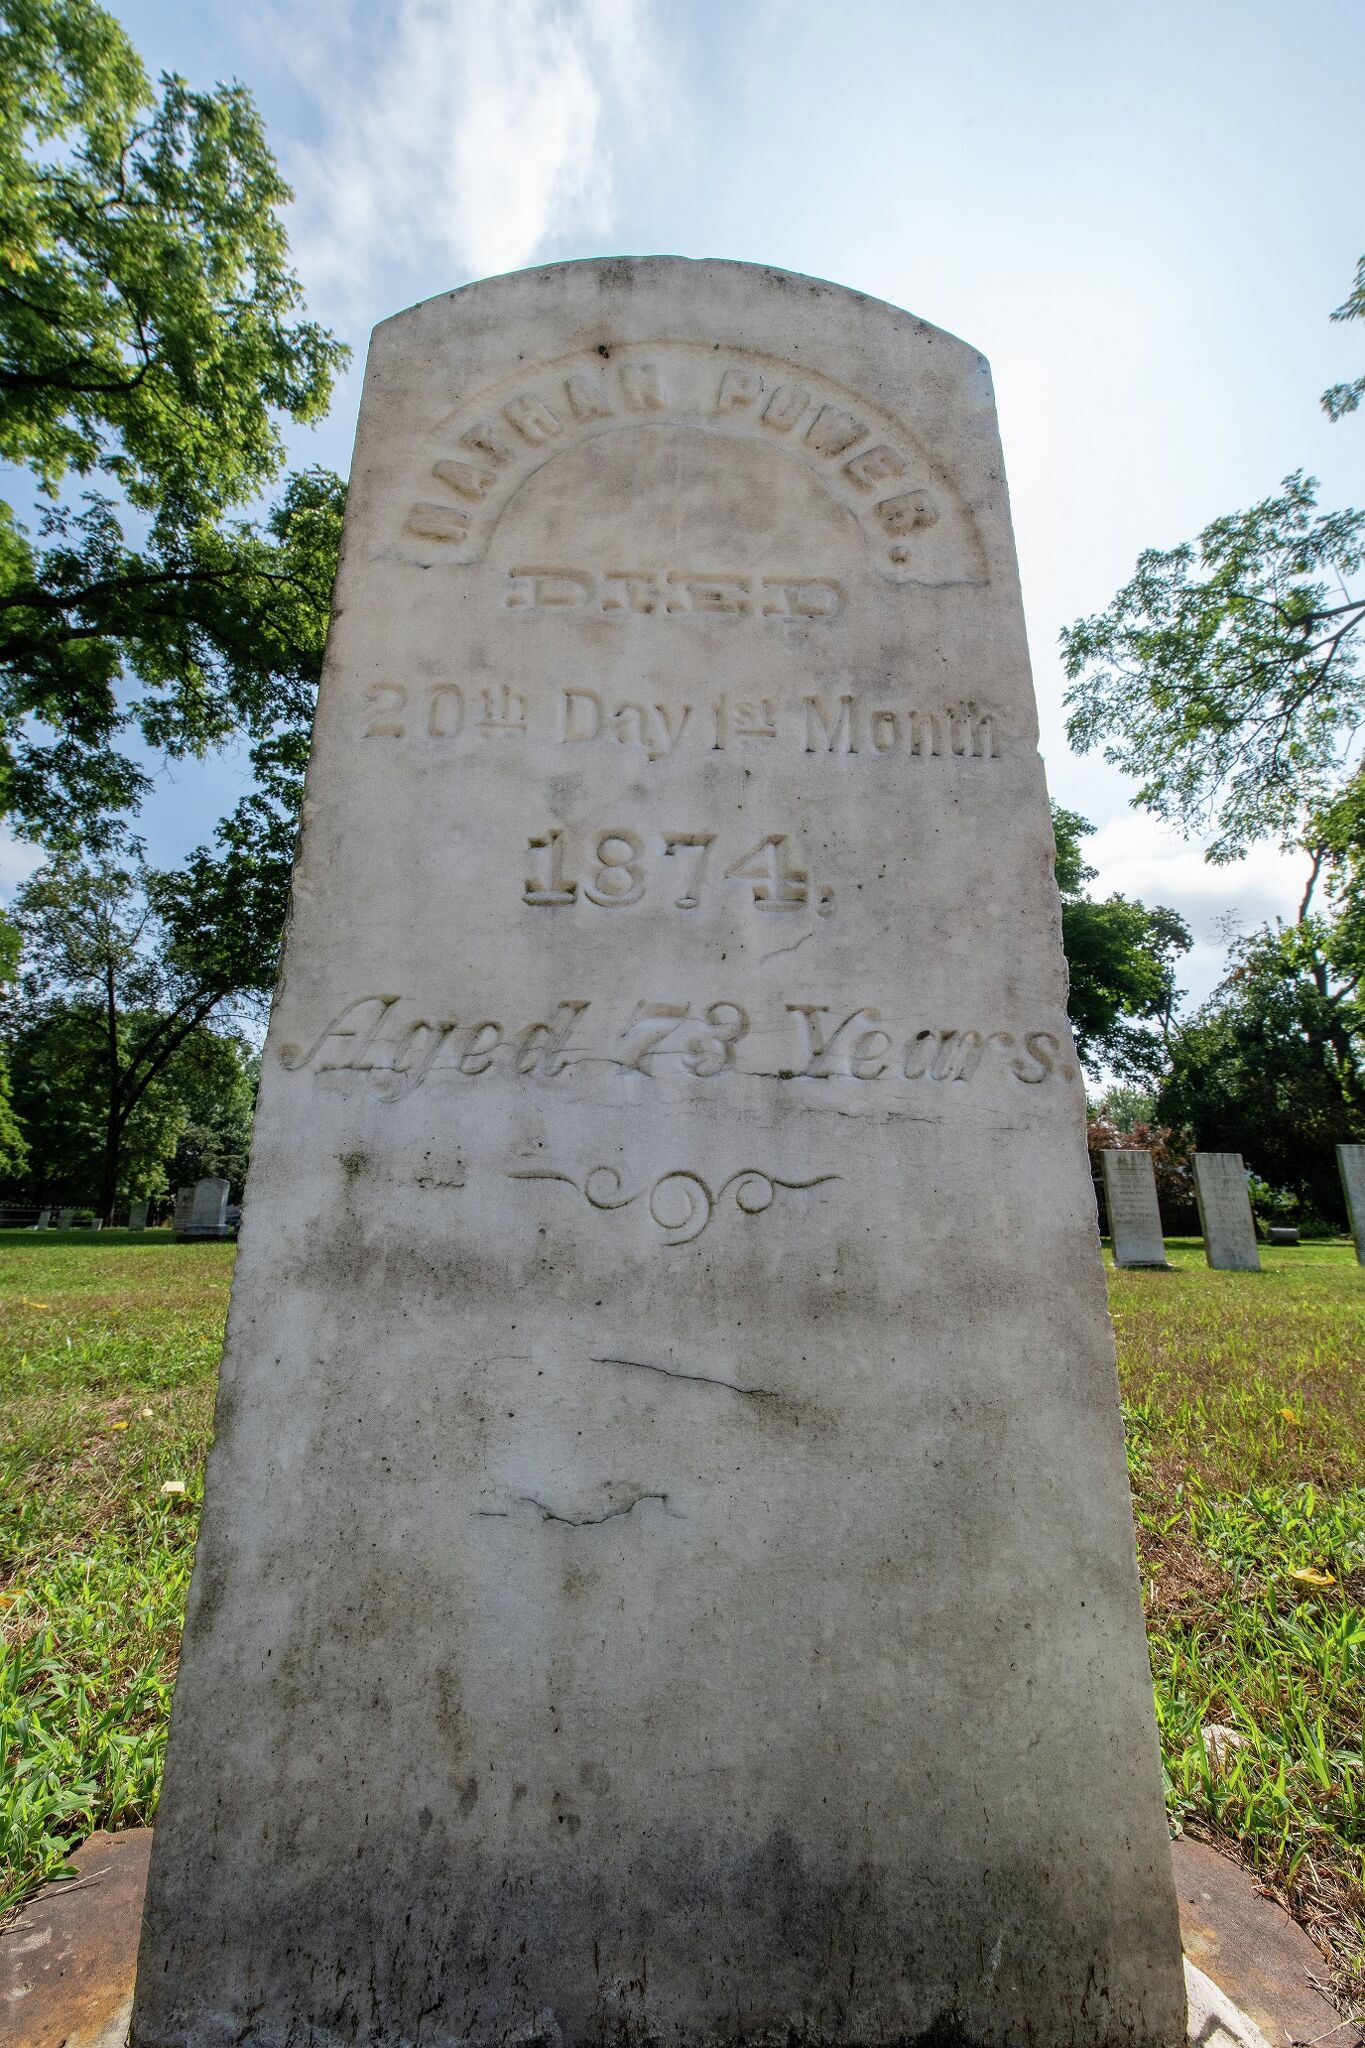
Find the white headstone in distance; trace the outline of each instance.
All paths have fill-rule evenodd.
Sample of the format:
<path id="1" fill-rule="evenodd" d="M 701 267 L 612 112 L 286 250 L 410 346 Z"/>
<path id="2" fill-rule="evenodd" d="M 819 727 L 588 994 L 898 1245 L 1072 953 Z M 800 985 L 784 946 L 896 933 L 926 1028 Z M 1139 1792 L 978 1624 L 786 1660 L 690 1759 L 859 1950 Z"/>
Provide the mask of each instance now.
<path id="1" fill-rule="evenodd" d="M 1339 1171 L 1346 1199 L 1351 1230 L 1356 1248 L 1358 1263 L 1365 1264 L 1365 1144 L 1337 1144 L 1336 1152 Z"/>
<path id="2" fill-rule="evenodd" d="M 195 1200 L 195 1187 L 187 1186 L 179 1189 L 176 1194 L 173 1223 L 174 1233 L 180 1234 L 187 1230 L 190 1226 Z"/>
<path id="3" fill-rule="evenodd" d="M 517 2044 L 958 2041 L 1175 2048 L 1185 2027 L 1180 1955 L 1114 1365 L 1066 996 L 1048 808 L 989 373 L 977 351 L 899 310 L 813 280 L 737 264 L 629 258 L 568 264 L 468 286 L 381 325 L 371 346 L 283 976 L 270 1027 L 219 1414 L 153 1858 L 133 2035 L 142 2048 L 214 2041 Z"/>
<path id="4" fill-rule="evenodd" d="M 67 1207 L 59 1210 L 58 1221 L 58 1228 L 64 1231 L 72 1228 L 75 1212 L 74 1208 Z"/>
<path id="5" fill-rule="evenodd" d="M 96 1232 L 100 1231 L 103 1226 L 103 1219 L 98 1217 L 93 1217 L 90 1222 L 89 1229 Z"/>
<path id="6" fill-rule="evenodd" d="M 1101 1154 L 1106 1203 L 1115 1265 L 1124 1268 L 1169 1268 L 1162 1232 L 1152 1155 L 1148 1150 L 1107 1148 Z"/>
<path id="7" fill-rule="evenodd" d="M 226 1229 L 226 1211 L 230 1187 L 229 1180 L 218 1178 L 203 1178 L 194 1185 L 188 1228 L 192 1231 L 221 1232 Z"/>
<path id="8" fill-rule="evenodd" d="M 131 1202 L 129 1213 L 128 1227 L 130 1231 L 143 1231 L 147 1226 L 149 1204 L 147 1200 Z"/>
<path id="9" fill-rule="evenodd" d="M 51 1226 L 52 1212 L 50 1208 L 45 1208 L 40 1211 L 35 1228 L 40 1231 L 47 1231 Z"/>
<path id="10" fill-rule="evenodd" d="M 1214 1269 L 1260 1271 L 1260 1256 L 1243 1163 L 1240 1153 L 1195 1152 L 1193 1156 L 1196 1196 L 1208 1265 Z"/>

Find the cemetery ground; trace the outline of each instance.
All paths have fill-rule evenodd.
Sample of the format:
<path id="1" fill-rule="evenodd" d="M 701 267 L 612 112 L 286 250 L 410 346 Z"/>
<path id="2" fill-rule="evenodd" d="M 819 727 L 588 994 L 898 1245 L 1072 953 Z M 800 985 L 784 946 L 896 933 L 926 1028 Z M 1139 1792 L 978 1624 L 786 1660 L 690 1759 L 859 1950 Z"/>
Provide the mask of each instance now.
<path id="1" fill-rule="evenodd" d="M 1239 1854 L 1334 1955 L 1337 1987 L 1358 2011 L 1365 2003 L 1365 1281 L 1346 1242 L 1264 1250 L 1262 1274 L 1208 1272 L 1197 1240 L 1167 1240 L 1174 1272 L 1109 1272 L 1171 1820 Z M 144 1825 L 154 1817 L 234 1250 L 230 1244 L 173 1244 L 166 1233 L 0 1234 L 0 1913 L 28 1897 L 91 1829 Z"/>

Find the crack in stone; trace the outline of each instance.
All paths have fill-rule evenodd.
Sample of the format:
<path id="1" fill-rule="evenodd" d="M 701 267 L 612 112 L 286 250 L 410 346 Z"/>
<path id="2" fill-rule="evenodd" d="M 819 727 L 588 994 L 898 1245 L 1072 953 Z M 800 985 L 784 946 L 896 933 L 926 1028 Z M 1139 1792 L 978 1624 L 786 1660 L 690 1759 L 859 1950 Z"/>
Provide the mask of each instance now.
<path id="1" fill-rule="evenodd" d="M 670 1378 L 709 1385 L 734 1392 L 746 1398 L 762 1400 L 777 1400 L 779 1396 L 776 1391 L 729 1381 L 719 1376 L 683 1371 L 653 1362 L 613 1356 L 593 1356 L 592 1362 L 604 1365 L 645 1370 Z"/>
<path id="2" fill-rule="evenodd" d="M 666 1512 L 682 1519 L 667 1507 L 669 1495 L 664 1492 L 644 1492 L 635 1496 L 626 1506 L 611 1508 L 600 1514 L 579 1516 L 560 1514 L 534 1496 L 517 1496 L 519 1502 L 538 1508 L 544 1520 L 559 1522 L 572 1527 L 595 1526 L 613 1519 L 628 1517 L 642 1503 L 650 1500 L 659 1502 Z"/>

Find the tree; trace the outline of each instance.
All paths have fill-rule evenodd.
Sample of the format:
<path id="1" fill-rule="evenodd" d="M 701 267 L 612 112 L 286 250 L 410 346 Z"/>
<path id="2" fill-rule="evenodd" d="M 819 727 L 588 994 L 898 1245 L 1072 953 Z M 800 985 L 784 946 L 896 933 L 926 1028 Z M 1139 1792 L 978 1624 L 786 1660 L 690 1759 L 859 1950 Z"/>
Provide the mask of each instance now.
<path id="1" fill-rule="evenodd" d="M 1202 1149 L 1239 1151 L 1252 1171 L 1275 1188 L 1293 1191 L 1311 1214 L 1338 1221 L 1344 1212 L 1333 1146 L 1365 1136 L 1365 1037 L 1358 975 L 1334 961 L 1342 939 L 1330 919 L 1309 914 L 1295 924 L 1267 928 L 1237 942 L 1229 973 L 1211 1000 L 1173 1034 L 1170 1072 L 1159 1093 L 1160 1117 L 1192 1132 Z"/>
<path id="2" fill-rule="evenodd" d="M 210 1022 L 265 996 L 273 979 L 280 920 L 233 889 L 230 864 L 202 863 L 203 898 L 198 898 L 184 873 L 167 875 L 135 863 L 92 863 L 69 855 L 38 871 L 15 897 L 25 954 L 13 1034 L 24 1055 L 26 1076 L 36 1074 L 51 1098 L 59 1077 L 75 1069 L 84 1101 L 98 1104 L 99 1143 L 96 1207 L 108 1221 L 133 1159 L 133 1137 L 142 1132 L 142 1157 L 165 1154 L 179 1132 L 160 1127 L 149 1135 L 156 1089 L 178 1058 L 183 1072 L 191 1042 Z"/>
<path id="3" fill-rule="evenodd" d="M 1334 421 L 1341 419 L 1346 413 L 1356 410 L 1365 396 L 1365 375 L 1350 383 L 1341 383 L 1333 386 L 1323 393 L 1321 401 L 1323 408 Z M 1365 255 L 1358 262 L 1352 288 L 1345 302 L 1331 314 L 1333 321 L 1342 322 L 1365 318 Z"/>
<path id="4" fill-rule="evenodd" d="M 0 1051 L 0 1177 L 10 1177 L 23 1171 L 28 1159 L 28 1147 L 13 1107 L 11 1083 L 7 1065 Z M 12 983 L 17 973 L 20 953 L 20 934 L 13 922 L 0 910 L 0 991 Z"/>
<path id="5" fill-rule="evenodd" d="M 1306 820 L 1340 790 L 1365 705 L 1360 659 L 1365 596 L 1348 588 L 1365 555 L 1365 512 L 1319 513 L 1316 480 L 1297 471 L 1284 479 L 1279 494 L 1211 522 L 1195 541 L 1141 553 L 1134 576 L 1104 611 L 1061 630 L 1067 678 L 1068 738 L 1080 753 L 1102 744 L 1106 759 L 1141 780 L 1135 801 L 1186 831 L 1213 831 L 1208 859 L 1235 860 L 1256 840 L 1275 835 L 1287 846 L 1298 842 Z M 1324 392 L 1321 403 L 1335 421 L 1358 407 L 1365 392 L 1363 378 Z M 1341 322 L 1365 317 L 1365 259 L 1361 257 L 1350 296 L 1331 316 Z"/>
<path id="6" fill-rule="evenodd" d="M 243 1040 L 200 1026 L 191 1032 L 146 1088 L 127 1116 L 121 1145 L 115 1206 L 134 1199 L 163 1197 L 168 1189 L 219 1172 L 240 1188 L 254 1095 L 255 1060 Z M 105 1018 L 98 1004 L 56 1001 L 34 1022 L 20 1024 L 10 1042 L 14 1100 L 28 1136 L 28 1170 L 3 1176 L 8 1187 L 35 1201 L 86 1204 L 100 1179 L 106 1134 L 104 1075 Z M 136 1014 L 121 1021 L 125 1039 L 151 1031 L 158 1019 Z"/>
<path id="7" fill-rule="evenodd" d="M 1085 863 L 1079 841 L 1095 829 L 1081 814 L 1053 805 L 1057 881 L 1062 898 L 1062 931 L 1070 978 L 1068 1007 L 1081 1063 L 1094 1075 L 1107 1067 L 1130 1078 L 1150 1077 L 1160 1064 L 1179 995 L 1175 980 L 1175 959 L 1192 944 L 1188 929 L 1176 912 L 1161 906 L 1152 909 L 1117 894 L 1098 902 L 1083 893 L 1097 871 Z"/>
<path id="8" fill-rule="evenodd" d="M 1308 814 L 1336 790 L 1365 702 L 1357 629 L 1365 619 L 1365 596 L 1350 597 L 1345 580 L 1359 572 L 1365 547 L 1365 512 L 1317 513 L 1315 480 L 1298 473 L 1285 479 L 1281 494 L 1211 523 L 1194 543 L 1143 551 L 1134 577 L 1103 612 L 1063 630 L 1070 742 L 1082 753 L 1102 743 L 1105 758 L 1141 780 L 1135 802 L 1187 831 L 1215 829 L 1210 859 L 1233 860 L 1264 835 L 1295 841 Z"/>
<path id="9" fill-rule="evenodd" d="M 0 506 L 0 795 L 22 830 L 55 843 L 119 837 L 112 820 L 141 800 L 148 778 L 116 742 L 127 731 L 170 756 L 201 753 L 243 730 L 257 743 L 298 710 L 292 700 L 325 621 L 336 551 L 319 550 L 316 512 L 339 503 L 341 485 L 319 474 L 295 481 L 263 529 L 224 518 L 278 477 L 285 455 L 279 420 L 320 418 L 345 351 L 325 329 L 303 318 L 280 215 L 288 197 L 249 94 L 238 84 L 198 93 L 171 76 L 154 91 L 122 27 L 92 0 L 0 0 L 0 60 L 7 88 L 0 114 L 0 458 L 28 470 L 48 506 L 32 539 L 12 507 Z M 59 497 L 69 475 L 103 479 L 74 504 Z"/>

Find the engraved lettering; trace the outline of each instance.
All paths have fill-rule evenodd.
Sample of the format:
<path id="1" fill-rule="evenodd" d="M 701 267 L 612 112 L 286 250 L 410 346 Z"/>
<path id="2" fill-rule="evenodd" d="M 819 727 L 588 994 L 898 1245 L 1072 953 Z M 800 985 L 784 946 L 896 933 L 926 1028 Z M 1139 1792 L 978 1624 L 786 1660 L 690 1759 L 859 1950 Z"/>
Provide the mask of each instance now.
<path id="1" fill-rule="evenodd" d="M 664 410 L 666 402 L 659 367 L 651 362 L 626 362 L 621 366 L 620 377 L 622 394 L 628 408 L 637 413 Z"/>
<path id="2" fill-rule="evenodd" d="M 509 401 L 502 409 L 503 417 L 530 446 L 540 446 L 550 439 L 557 438 L 561 432 L 560 422 L 546 404 L 533 394 L 523 394 Z"/>
<path id="3" fill-rule="evenodd" d="M 387 1098 L 390 1102 L 398 1100 L 421 1084 L 443 1045 L 458 1027 L 453 1021 L 434 1024 L 419 1018 L 409 1025 L 396 1044 L 390 1065 L 393 1073 L 400 1077 L 400 1085 L 388 1091 Z M 422 1035 L 426 1038 L 418 1056 L 415 1051 Z"/>
<path id="4" fill-rule="evenodd" d="M 672 857 L 680 850 L 694 850 L 698 854 L 684 885 L 684 893 L 675 899 L 675 907 L 682 910 L 693 910 L 700 906 L 700 890 L 711 845 L 714 841 L 714 835 L 708 833 L 667 835 L 665 842 L 665 857 Z"/>
<path id="5" fill-rule="evenodd" d="M 976 1030 L 964 1032 L 952 1030 L 940 1033 L 940 1048 L 930 1069 L 931 1078 L 940 1082 L 955 1082 L 968 1081 L 974 1076 L 987 1042 Z"/>
<path id="6" fill-rule="evenodd" d="M 765 592 L 770 593 L 763 605 L 764 617 L 828 621 L 838 616 L 843 604 L 843 589 L 833 578 L 809 577 L 796 579 L 764 577 L 762 583 Z"/>
<path id="7" fill-rule="evenodd" d="M 829 1005 L 789 1004 L 785 1006 L 789 1014 L 799 1015 L 804 1019 L 808 1036 L 808 1053 L 806 1067 L 795 1071 L 804 1077 L 829 1078 L 830 1068 L 820 1073 L 820 1063 L 834 1059 L 839 1041 L 852 1024 L 859 1018 L 865 1018 L 874 1026 L 880 1022 L 879 1010 L 864 1006 L 852 1010 L 826 1039 L 821 1021 L 829 1012 Z"/>
<path id="8" fill-rule="evenodd" d="M 562 609 L 583 606 L 594 593 L 594 579 L 584 572 L 571 569 L 541 568 L 510 569 L 508 575 L 513 587 L 504 598 L 507 608 Z"/>
<path id="9" fill-rule="evenodd" d="M 291 1071 L 306 1067 L 317 1058 L 317 1071 L 328 1071 L 341 1067 L 349 1067 L 365 1057 L 389 1010 L 402 999 L 398 996 L 379 995 L 354 1000 L 332 1019 L 305 1054 L 298 1057 L 286 1054 L 282 1063 Z M 333 1042 L 348 1044 L 357 1039 L 361 1040 L 357 1053 L 348 1052 L 345 1059 L 325 1058 L 320 1057 Z M 355 1012 L 368 1009 L 372 1005 L 377 1006 L 376 1013 L 364 1028 L 357 1026 L 345 1029 L 346 1021 Z"/>
<path id="10" fill-rule="evenodd" d="M 1025 1071 L 1023 1060 L 1017 1056 L 1010 1062 L 1013 1073 L 1021 1081 L 1034 1086 L 1042 1082 L 1054 1071 L 1054 1064 L 1061 1056 L 1061 1047 L 1055 1036 L 1045 1031 L 1032 1031 L 1024 1034 L 1024 1042 L 1027 1052 L 1040 1070 L 1036 1073 Z"/>
<path id="11" fill-rule="evenodd" d="M 670 597 L 666 606 L 669 612 L 687 611 L 739 615 L 750 612 L 751 579 L 745 576 L 731 575 L 695 575 L 669 571 L 667 582 L 671 590 L 679 588 L 686 592 L 686 602 Z"/>
<path id="12" fill-rule="evenodd" d="M 878 483 L 903 476 L 908 466 L 902 457 L 886 444 L 878 444 L 857 455 L 844 465 L 842 473 L 858 489 L 865 492 L 872 490 Z"/>
<path id="13" fill-rule="evenodd" d="M 585 884 L 584 893 L 589 900 L 604 908 L 626 907 L 639 901 L 644 892 L 644 878 L 640 860 L 644 844 L 634 832 L 624 828 L 613 828 L 600 833 L 596 849 L 597 869 L 592 886 Z"/>
<path id="14" fill-rule="evenodd" d="M 484 1021 L 473 1026 L 456 1064 L 460 1073 L 467 1076 L 474 1076 L 484 1073 L 492 1064 L 495 1053 L 503 1042 L 501 1025 L 493 1021 Z"/>
<path id="15" fill-rule="evenodd" d="M 562 694 L 562 722 L 561 739 L 564 743 L 575 744 L 595 740 L 601 732 L 604 714 L 603 702 L 598 694 L 590 690 L 564 690 Z"/>
<path id="16" fill-rule="evenodd" d="M 531 874 L 525 879 L 523 895 L 527 904 L 543 907 L 559 907 L 574 903 L 577 895 L 577 883 L 565 881 L 563 869 L 563 843 L 561 831 L 553 830 L 544 836 L 528 838 L 528 850 L 533 854 L 542 853 L 546 855 L 544 879 Z"/>
<path id="17" fill-rule="evenodd" d="M 820 455 L 830 459 L 841 454 L 865 437 L 867 430 L 866 425 L 844 409 L 833 405 L 825 405 L 807 430 L 805 441 Z"/>
<path id="18" fill-rule="evenodd" d="M 573 373 L 565 380 L 565 393 L 569 409 L 575 421 L 582 423 L 613 416 L 613 409 L 598 378 L 587 373 Z"/>
<path id="19" fill-rule="evenodd" d="M 937 757 L 942 753 L 939 715 L 931 711 L 913 710 L 908 714 L 909 748 L 913 756 L 927 755 Z"/>
<path id="20" fill-rule="evenodd" d="M 744 365 L 730 365 L 722 375 L 715 409 L 718 414 L 755 405 L 763 392 L 763 380 L 757 369 Z"/>
<path id="21" fill-rule="evenodd" d="M 886 1070 L 885 1054 L 890 1048 L 892 1041 L 890 1035 L 882 1030 L 872 1030 L 862 1034 L 855 1040 L 850 1057 L 849 1070 L 854 1080 L 867 1081 L 878 1079 Z"/>
<path id="22" fill-rule="evenodd" d="M 808 900 L 808 872 L 786 865 L 786 835 L 769 835 L 725 870 L 726 877 L 753 881 L 753 905 L 760 911 L 788 911 L 803 908 Z"/>
<path id="23" fill-rule="evenodd" d="M 461 543 L 469 539 L 470 517 L 456 508 L 421 502 L 411 506 L 405 524 L 408 531 L 418 537 L 442 542 Z"/>
<path id="24" fill-rule="evenodd" d="M 810 396 L 805 388 L 791 383 L 781 385 L 774 391 L 762 414 L 764 425 L 777 432 L 786 434 L 791 431 L 808 409 Z"/>
<path id="25" fill-rule="evenodd" d="M 936 502 L 929 492 L 921 489 L 882 501 L 876 508 L 876 515 L 889 534 L 899 536 L 928 529 L 936 524 L 940 515 Z"/>
<path id="26" fill-rule="evenodd" d="M 504 466 L 510 458 L 507 445 L 492 421 L 481 421 L 468 429 L 459 436 L 459 445 L 470 452 L 483 456 L 497 467 Z"/>
<path id="27" fill-rule="evenodd" d="M 469 463 L 447 458 L 437 461 L 433 466 L 434 475 L 459 495 L 477 503 L 496 486 L 495 475 L 477 469 Z"/>
<path id="28" fill-rule="evenodd" d="M 837 716 L 828 711 L 820 697 L 808 696 L 803 700 L 807 712 L 805 752 L 820 752 L 819 738 L 823 738 L 825 751 L 838 752 L 841 743 L 845 753 L 858 754 L 860 744 L 861 706 L 852 694 L 845 694 L 838 699 L 840 708 Z"/>
<path id="29" fill-rule="evenodd" d="M 601 600 L 601 611 L 606 614 L 627 610 L 635 614 L 652 615 L 661 609 L 663 600 L 656 571 L 614 571 L 605 573 L 602 580 L 609 586 L 619 584 L 624 587 L 620 595 L 609 587 Z"/>
<path id="30" fill-rule="evenodd" d="M 440 684 L 432 687 L 429 694 L 427 734 L 434 739 L 457 738 L 463 727 L 465 708 L 463 693 L 457 684 Z"/>
<path id="31" fill-rule="evenodd" d="M 398 715 L 406 706 L 408 693 L 405 686 L 387 682 L 370 686 L 366 691 L 367 702 L 374 707 L 376 714 L 364 728 L 362 736 L 366 738 L 387 737 L 402 738 L 405 732 L 405 723 Z"/>
<path id="32" fill-rule="evenodd" d="M 893 711 L 880 709 L 872 712 L 869 725 L 871 743 L 875 751 L 881 753 L 893 751 L 900 746 L 901 730 L 899 716 Z"/>
<path id="33" fill-rule="evenodd" d="M 564 1056 L 570 1035 L 590 1006 L 586 1000 L 560 1002 L 554 1022 L 537 1022 L 527 1027 L 516 1040 L 513 1065 L 520 1076 L 539 1072 L 552 1079 L 567 1063 Z"/>
<path id="34" fill-rule="evenodd" d="M 504 683 L 498 691 L 486 688 L 477 693 L 481 711 L 480 715 L 474 722 L 476 729 L 484 736 L 507 733 L 524 734 L 527 730 L 527 700 Z"/>

